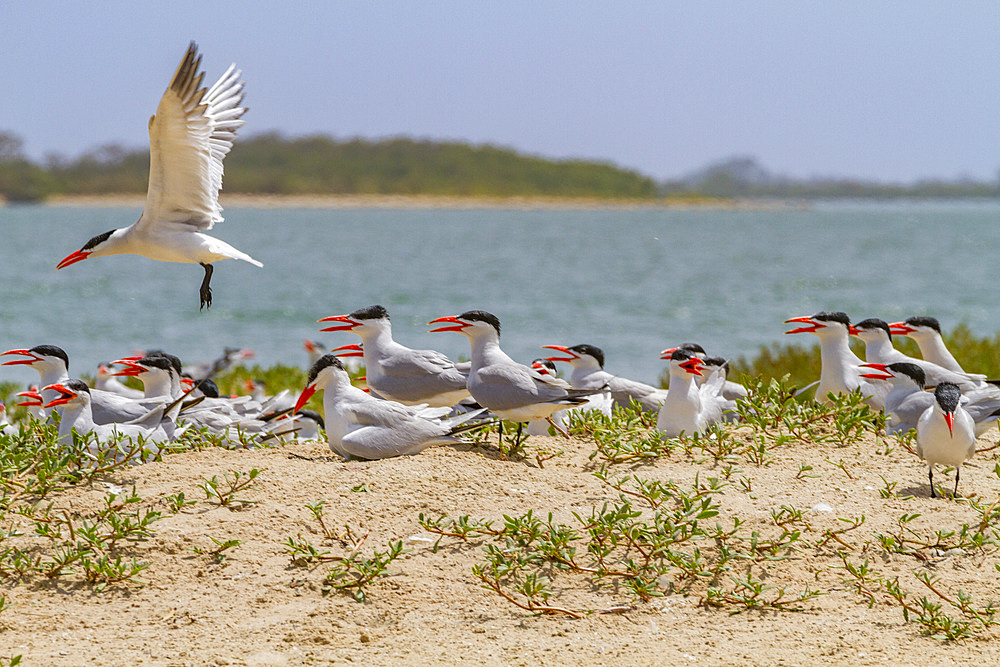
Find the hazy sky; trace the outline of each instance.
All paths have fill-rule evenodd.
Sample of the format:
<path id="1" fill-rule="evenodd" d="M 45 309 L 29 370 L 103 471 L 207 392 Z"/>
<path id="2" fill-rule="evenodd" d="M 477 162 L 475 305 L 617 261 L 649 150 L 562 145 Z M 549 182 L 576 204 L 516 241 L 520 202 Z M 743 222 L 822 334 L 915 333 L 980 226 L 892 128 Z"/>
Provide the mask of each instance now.
<path id="1" fill-rule="evenodd" d="M 929 176 L 994 178 L 1000 165 L 1000 2 L 742 1 L 723 2 L 479 1 L 431 2 L 269 2 L 185 0 L 166 2 L 35 2 L 0 0 L 0 128 L 21 135 L 32 158 L 54 151 L 70 156 L 109 141 L 137 147 L 147 141 L 146 124 L 190 39 L 201 44 L 209 83 L 233 60 L 244 70 L 249 108 L 246 134 L 276 129 L 292 135 L 320 132 L 340 137 L 401 135 L 495 143 L 546 156 L 606 159 L 659 178 L 677 176 L 736 153 L 754 155 L 771 171 L 798 176 L 824 174 L 902 181 Z"/>

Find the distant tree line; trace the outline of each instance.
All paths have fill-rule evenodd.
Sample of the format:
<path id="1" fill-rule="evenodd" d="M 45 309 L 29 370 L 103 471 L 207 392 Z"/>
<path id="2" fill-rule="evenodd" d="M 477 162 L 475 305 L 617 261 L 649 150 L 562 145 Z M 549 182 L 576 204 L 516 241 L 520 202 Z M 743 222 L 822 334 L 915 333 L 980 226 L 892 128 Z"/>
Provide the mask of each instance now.
<path id="1" fill-rule="evenodd" d="M 737 156 L 715 163 L 682 178 L 665 182 L 660 186 L 663 195 L 695 194 L 707 197 L 746 198 L 776 198 L 788 200 L 847 199 L 889 199 L 906 198 L 929 199 L 968 198 L 1000 198 L 1000 173 L 997 180 L 985 182 L 967 178 L 955 180 L 923 180 L 907 184 L 885 183 L 833 177 L 818 177 L 807 179 L 797 179 L 773 174 L 759 164 L 755 158 L 747 156 Z"/>
<path id="2" fill-rule="evenodd" d="M 497 147 L 398 138 L 375 141 L 359 139 L 341 141 L 325 136 L 289 138 L 273 133 L 241 138 L 225 161 L 225 192 L 232 193 L 301 195 L 312 194 L 336 194 L 581 197 L 647 199 L 659 196 L 656 181 L 631 170 L 596 161 L 544 159 Z M 21 141 L 15 135 L 0 133 L 0 195 L 11 201 L 38 201 L 55 194 L 86 195 L 144 193 L 147 186 L 149 157 L 147 150 L 128 150 L 116 145 L 102 147 L 71 160 L 55 156 L 47 158 L 42 166 L 25 158 Z"/>
<path id="3" fill-rule="evenodd" d="M 227 193 L 291 195 L 329 194 L 420 195 L 510 197 L 519 196 L 619 199 L 676 199 L 761 198 L 791 200 L 862 198 L 1000 198 L 1000 181 L 982 182 L 971 179 L 918 181 L 907 185 L 840 178 L 797 179 L 772 174 L 752 157 L 740 156 L 717 162 L 686 176 L 659 183 L 635 171 L 596 161 L 546 159 L 495 146 L 398 138 L 379 140 L 339 140 L 323 135 L 289 138 L 275 132 L 240 138 L 226 162 L 225 189 Z M 142 194 L 147 188 L 149 152 L 109 144 L 72 159 L 48 155 L 41 165 L 25 157 L 23 143 L 16 135 L 0 131 L 0 197 L 10 201 L 40 201 L 52 195 Z"/>

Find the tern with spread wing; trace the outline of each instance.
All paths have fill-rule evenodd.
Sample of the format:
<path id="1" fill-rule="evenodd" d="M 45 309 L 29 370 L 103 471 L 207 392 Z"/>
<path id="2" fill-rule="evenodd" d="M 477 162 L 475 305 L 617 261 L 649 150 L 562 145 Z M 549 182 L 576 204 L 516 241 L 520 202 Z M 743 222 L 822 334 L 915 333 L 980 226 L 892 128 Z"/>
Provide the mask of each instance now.
<path id="1" fill-rule="evenodd" d="M 149 123 L 150 147 L 150 172 L 146 203 L 138 221 L 131 226 L 109 231 L 90 239 L 82 248 L 63 259 L 56 268 L 61 269 L 88 258 L 120 254 L 138 254 L 159 261 L 201 264 L 205 272 L 200 291 L 201 308 L 212 305 L 210 282 L 213 271 L 212 263 L 224 259 L 238 259 L 261 267 L 261 263 L 226 243 L 205 233 L 224 218 L 217 198 L 222 187 L 223 161 L 231 149 L 238 129 L 244 125 L 243 88 L 240 71 L 233 64 L 209 90 L 202 87 L 204 72 L 199 72 L 201 59 L 192 41 Z"/>

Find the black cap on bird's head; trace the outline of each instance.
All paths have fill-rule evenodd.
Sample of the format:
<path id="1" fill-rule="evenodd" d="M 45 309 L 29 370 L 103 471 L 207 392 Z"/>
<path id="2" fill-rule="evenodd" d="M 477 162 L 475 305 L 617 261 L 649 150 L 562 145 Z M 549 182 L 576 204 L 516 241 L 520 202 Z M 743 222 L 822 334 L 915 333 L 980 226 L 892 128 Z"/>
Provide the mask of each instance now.
<path id="1" fill-rule="evenodd" d="M 728 371 L 729 367 L 729 362 L 725 358 L 719 357 L 704 357 L 702 360 L 705 366 L 717 367 L 722 369 Z"/>
<path id="2" fill-rule="evenodd" d="M 866 331 L 870 331 L 881 330 L 885 332 L 887 336 L 891 339 L 892 333 L 890 327 L 890 325 L 883 320 L 878 318 L 869 318 L 855 324 L 852 333 L 856 333 L 861 330 Z"/>
<path id="3" fill-rule="evenodd" d="M 822 311 L 812 316 L 812 319 L 824 322 L 838 322 L 846 326 L 850 326 L 850 319 L 847 314 L 841 311 Z"/>
<path id="4" fill-rule="evenodd" d="M 912 379 L 922 390 L 926 383 L 926 375 L 923 369 L 916 364 L 905 362 L 897 362 L 886 365 L 887 369 L 897 375 L 904 375 Z"/>
<path id="5" fill-rule="evenodd" d="M 531 363 L 531 367 L 537 371 L 543 374 L 556 375 L 557 371 L 555 364 L 552 360 L 545 358 L 536 358 Z"/>
<path id="6" fill-rule="evenodd" d="M 924 326 L 934 330 L 940 334 L 941 330 L 940 323 L 936 318 L 927 316 L 916 316 L 905 319 L 905 324 L 913 326 Z"/>
<path id="7" fill-rule="evenodd" d="M 68 379 L 62 382 L 46 386 L 42 390 L 52 390 L 56 391 L 60 394 L 42 407 L 49 408 L 67 404 L 82 394 L 90 395 L 90 390 L 86 383 L 78 379 Z"/>
<path id="8" fill-rule="evenodd" d="M 837 323 L 843 325 L 851 333 L 850 320 L 846 313 L 839 311 L 822 311 L 810 316 L 801 316 L 788 319 L 783 323 L 802 323 L 810 326 L 801 327 L 785 332 L 785 334 L 810 333 L 815 333 L 820 330 L 826 328 L 830 324 Z"/>
<path id="9" fill-rule="evenodd" d="M 331 367 L 344 371 L 344 367 L 338 358 L 330 353 L 324 355 L 313 364 L 308 373 L 306 386 L 302 391 L 293 409 L 294 413 L 300 411 L 312 395 L 316 393 L 318 389 L 315 385 L 317 379 L 320 373 L 324 370 Z"/>
<path id="10" fill-rule="evenodd" d="M 150 368 L 155 368 L 168 373 L 175 368 L 170 359 L 165 356 L 159 355 L 147 355 L 134 363 Z"/>
<path id="11" fill-rule="evenodd" d="M 950 432 L 953 432 L 954 414 L 958 407 L 962 396 L 961 392 L 958 386 L 953 383 L 947 382 L 942 382 L 937 385 L 934 394 L 935 398 L 943 413 Z"/>
<path id="12" fill-rule="evenodd" d="M 56 268 L 59 270 L 66 267 L 88 258 L 95 250 L 109 239 L 116 230 L 111 230 L 89 239 L 80 250 L 72 253 L 60 261 Z"/>
<path id="13" fill-rule="evenodd" d="M 599 348 L 595 346 L 587 344 L 581 344 L 570 347 L 569 350 L 575 353 L 582 355 L 586 354 L 594 358 L 603 369 L 605 359 L 603 351 Z"/>
<path id="14" fill-rule="evenodd" d="M 555 356 L 546 358 L 549 361 L 553 361 L 573 362 L 579 359 L 584 355 L 591 356 L 603 369 L 604 361 L 604 356 L 603 351 L 595 346 L 584 344 L 581 344 L 570 347 L 559 345 L 542 345 L 543 348 L 556 350 L 569 355 L 568 357 L 561 357 Z"/>
<path id="15" fill-rule="evenodd" d="M 152 350 L 147 352 L 145 358 L 159 358 L 167 360 L 171 368 L 172 368 L 176 371 L 178 375 L 182 375 L 182 364 L 180 359 L 175 355 L 166 352 L 162 350 Z"/>
<path id="16" fill-rule="evenodd" d="M 307 378 L 307 385 L 313 384 L 321 371 L 332 366 L 337 369 L 344 370 L 344 367 L 338 358 L 332 354 L 325 354 L 313 364 L 309 371 Z"/>
<path id="17" fill-rule="evenodd" d="M 387 311 L 382 305 L 374 305 L 359 309 L 349 313 L 347 317 L 358 320 L 390 319 Z"/>
<path id="18" fill-rule="evenodd" d="M 480 321 L 491 325 L 496 331 L 498 336 L 500 335 L 501 327 L 499 319 L 489 312 L 481 310 L 471 310 L 465 312 L 458 316 L 461 319 L 472 322 Z"/>
<path id="19" fill-rule="evenodd" d="M 696 356 L 690 351 L 678 348 L 673 348 L 661 352 L 661 358 L 680 362 L 679 367 L 684 369 L 687 373 L 697 376 L 702 376 L 701 369 L 703 362 L 700 358 Z"/>
<path id="20" fill-rule="evenodd" d="M 907 318 L 905 321 L 892 323 L 888 324 L 895 334 L 900 335 L 907 335 L 918 332 L 917 327 L 925 327 L 930 329 L 941 335 L 941 330 L 940 323 L 936 318 L 927 316 L 915 316 Z"/>
<path id="21" fill-rule="evenodd" d="M 682 361 L 694 358 L 694 354 L 687 350 L 679 348 L 674 348 L 670 351 L 669 356 L 669 360 L 678 360 Z"/>
<path id="22" fill-rule="evenodd" d="M 219 398 L 220 393 L 217 385 L 213 380 L 205 378 L 200 384 L 198 389 L 208 398 Z"/>

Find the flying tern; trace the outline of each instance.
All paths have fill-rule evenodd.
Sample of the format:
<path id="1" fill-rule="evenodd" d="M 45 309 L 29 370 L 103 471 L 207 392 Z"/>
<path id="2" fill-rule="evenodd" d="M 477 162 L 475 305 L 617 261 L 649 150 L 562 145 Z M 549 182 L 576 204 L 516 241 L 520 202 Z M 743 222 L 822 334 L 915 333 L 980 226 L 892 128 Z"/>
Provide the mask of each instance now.
<path id="1" fill-rule="evenodd" d="M 201 57 L 192 41 L 149 123 L 150 147 L 150 172 L 146 203 L 138 221 L 131 226 L 109 231 L 92 238 L 79 250 L 69 255 L 58 264 L 57 270 L 89 258 L 120 254 L 138 254 L 159 261 L 201 264 L 205 272 L 200 291 L 201 309 L 212 305 L 211 280 L 214 262 L 224 259 L 238 259 L 261 267 L 261 263 L 225 242 L 204 233 L 223 220 L 218 198 L 222 185 L 224 159 L 231 149 L 238 129 L 244 125 L 243 88 L 240 71 L 233 64 L 210 89 L 202 87 Z"/>

